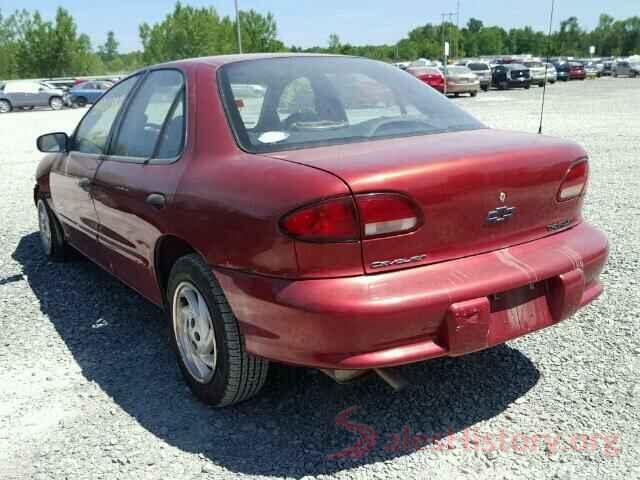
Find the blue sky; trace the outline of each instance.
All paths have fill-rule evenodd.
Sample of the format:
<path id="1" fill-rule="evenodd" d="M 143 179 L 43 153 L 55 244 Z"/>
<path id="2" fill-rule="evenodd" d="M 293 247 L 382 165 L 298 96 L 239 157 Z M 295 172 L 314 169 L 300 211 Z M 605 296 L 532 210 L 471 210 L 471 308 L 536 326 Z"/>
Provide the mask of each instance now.
<path id="1" fill-rule="evenodd" d="M 293 44 L 306 47 L 326 44 L 329 33 L 336 32 L 343 43 L 364 44 L 394 43 L 412 28 L 430 22 L 439 24 L 442 12 L 455 10 L 455 0 L 280 0 L 239 0 L 242 9 L 253 8 L 261 12 L 271 11 L 277 20 L 280 38 L 287 45 Z M 18 8 L 37 9 L 47 17 L 51 17 L 59 5 L 73 12 L 80 31 L 90 35 L 94 45 L 103 43 L 107 30 L 114 30 L 124 52 L 139 48 L 138 25 L 144 21 L 151 23 L 161 20 L 173 7 L 175 0 L 0 0 L 0 10 L 6 13 Z M 461 0 L 461 25 L 471 17 L 479 18 L 487 25 L 499 25 L 507 28 L 529 24 L 540 30 L 547 30 L 550 0 Z M 556 27 L 559 20 L 573 15 L 579 18 L 581 25 L 591 28 L 597 24 L 598 16 L 604 11 L 616 18 L 623 18 L 640 14 L 640 0 L 556 0 Z M 233 14 L 233 0 L 182 0 L 185 4 L 214 6 L 221 14 Z"/>

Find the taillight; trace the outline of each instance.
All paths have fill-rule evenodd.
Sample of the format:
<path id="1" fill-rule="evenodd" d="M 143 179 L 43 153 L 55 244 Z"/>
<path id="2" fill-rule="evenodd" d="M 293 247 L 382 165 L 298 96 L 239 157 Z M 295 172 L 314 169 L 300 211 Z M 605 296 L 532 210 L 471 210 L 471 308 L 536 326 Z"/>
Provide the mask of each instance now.
<path id="1" fill-rule="evenodd" d="M 282 230 L 290 236 L 300 240 L 323 242 L 333 242 L 356 241 L 360 239 L 360 231 L 356 216 L 354 203 L 351 197 L 340 197 L 301 208 L 290 213 L 283 218 L 280 223 Z"/>
<path id="2" fill-rule="evenodd" d="M 575 164 L 570 168 L 560 186 L 557 196 L 557 201 L 564 201 L 578 197 L 583 193 L 588 179 L 588 162 L 585 160 Z"/>
<path id="3" fill-rule="evenodd" d="M 300 208 L 284 216 L 279 223 L 283 232 L 292 237 L 299 240 L 315 242 L 338 242 L 357 241 L 363 238 L 368 238 L 405 233 L 415 230 L 420 224 L 420 218 L 419 211 L 409 199 L 403 195 L 394 193 L 371 193 L 356 195 L 357 213 L 352 197 L 338 197 Z"/>
<path id="4" fill-rule="evenodd" d="M 368 238 L 386 235 L 404 233 L 414 230 L 418 227 L 420 218 L 417 209 L 409 199 L 403 195 L 392 193 L 373 193 L 369 194 L 356 195 L 356 199 L 362 227 L 363 237 Z"/>

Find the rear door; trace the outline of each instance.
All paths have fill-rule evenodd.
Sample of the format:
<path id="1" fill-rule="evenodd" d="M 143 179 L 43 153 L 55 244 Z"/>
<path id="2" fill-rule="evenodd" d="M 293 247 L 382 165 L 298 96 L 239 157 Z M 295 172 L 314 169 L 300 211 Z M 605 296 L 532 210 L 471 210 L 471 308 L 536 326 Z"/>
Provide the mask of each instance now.
<path id="1" fill-rule="evenodd" d="M 161 303 L 162 299 L 156 280 L 155 269 L 155 247 L 163 232 L 167 231 L 167 211 L 178 184 L 185 161 L 179 161 L 182 154 L 186 132 L 185 78 L 182 72 L 174 69 L 163 69 L 150 72 L 127 105 L 114 134 L 107 158 L 100 166 L 94 182 L 93 197 L 100 222 L 99 231 L 99 246 L 108 260 L 108 266 L 116 276 L 154 302 Z"/>
<path id="2" fill-rule="evenodd" d="M 102 264 L 97 248 L 98 219 L 91 196 L 92 192 L 92 183 L 98 168 L 103 159 L 110 134 L 116 118 L 127 96 L 140 77 L 134 76 L 122 82 L 115 87 L 84 116 L 72 138 L 69 153 L 60 157 L 53 166 L 50 175 L 50 184 L 53 205 L 65 231 L 66 236 L 75 247 L 86 255 Z"/>

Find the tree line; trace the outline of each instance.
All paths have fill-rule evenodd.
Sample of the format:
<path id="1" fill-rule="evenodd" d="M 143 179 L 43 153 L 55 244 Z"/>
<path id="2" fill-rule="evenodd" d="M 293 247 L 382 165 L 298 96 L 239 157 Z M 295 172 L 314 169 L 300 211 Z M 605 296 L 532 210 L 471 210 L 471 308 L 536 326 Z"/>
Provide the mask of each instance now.
<path id="1" fill-rule="evenodd" d="M 86 34 L 79 32 L 73 16 L 66 9 L 58 8 L 54 18 L 46 21 L 38 11 L 18 10 L 6 16 L 0 11 L 0 79 L 93 75 L 126 72 L 151 64 L 177 59 L 237 52 L 235 19 L 221 15 L 212 7 L 194 7 L 178 3 L 164 19 L 154 24 L 142 23 L 139 28 L 142 50 L 121 54 L 114 31 L 108 31 L 103 44 L 94 45 Z M 330 35 L 327 45 L 309 48 L 287 47 L 279 40 L 276 21 L 271 13 L 262 14 L 252 10 L 240 12 L 242 44 L 244 52 L 271 52 L 284 51 L 337 53 L 361 56 L 387 61 L 408 60 L 419 58 L 440 58 L 443 38 L 450 42 L 452 54 L 459 57 L 484 55 L 529 53 L 537 55 L 587 56 L 591 45 L 595 46 L 597 56 L 625 56 L 640 52 L 640 16 L 617 20 L 606 14 L 600 16 L 598 25 L 590 31 L 581 27 L 576 16 L 563 20 L 551 37 L 528 26 L 506 30 L 498 26 L 485 26 L 481 20 L 472 18 L 462 29 L 451 23 L 435 24 L 428 23 L 412 30 L 395 45 L 353 45 L 341 42 L 337 34 Z"/>

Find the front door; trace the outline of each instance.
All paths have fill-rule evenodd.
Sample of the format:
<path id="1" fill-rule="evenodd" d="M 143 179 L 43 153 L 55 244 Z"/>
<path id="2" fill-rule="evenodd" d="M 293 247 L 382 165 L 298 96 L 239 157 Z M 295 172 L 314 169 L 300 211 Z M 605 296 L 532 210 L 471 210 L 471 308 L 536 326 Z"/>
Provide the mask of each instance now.
<path id="1" fill-rule="evenodd" d="M 60 156 L 53 166 L 50 175 L 50 184 L 53 206 L 61 222 L 67 238 L 71 244 L 86 255 L 100 263 L 97 248 L 98 218 L 91 195 L 95 176 L 99 166 L 103 160 L 112 126 L 128 94 L 139 77 L 131 77 L 115 87 L 85 115 L 72 138 L 68 154 Z"/>
<path id="2" fill-rule="evenodd" d="M 100 166 L 94 182 L 93 196 L 100 223 L 98 241 L 108 260 L 108 267 L 123 281 L 157 304 L 163 301 L 156 279 L 155 262 L 155 248 L 162 234 L 166 230 L 167 210 L 178 185 L 185 162 L 178 161 L 184 145 L 185 83 L 182 73 L 172 69 L 150 71 L 128 105 L 117 126 L 108 156 Z"/>

